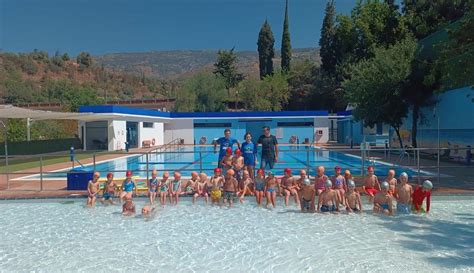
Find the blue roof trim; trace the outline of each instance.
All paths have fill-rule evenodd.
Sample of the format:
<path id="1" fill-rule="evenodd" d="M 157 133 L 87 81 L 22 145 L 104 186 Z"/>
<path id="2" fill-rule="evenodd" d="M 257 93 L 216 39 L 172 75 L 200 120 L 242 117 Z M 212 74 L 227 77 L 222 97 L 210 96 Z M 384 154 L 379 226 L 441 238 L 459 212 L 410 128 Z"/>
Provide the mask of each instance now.
<path id="1" fill-rule="evenodd" d="M 246 112 L 170 112 L 162 112 L 153 110 L 133 108 L 111 105 L 106 105 L 102 106 L 80 106 L 79 112 L 106 113 L 111 113 L 136 115 L 171 118 L 223 118 L 227 117 L 238 118 L 261 117 L 299 117 L 304 116 L 308 117 L 319 116 L 328 116 L 329 112 L 324 110 L 314 111 L 288 111 L 268 112 L 264 111 Z"/>
<path id="2" fill-rule="evenodd" d="M 352 110 L 346 110 L 348 111 L 343 111 L 337 112 L 337 115 L 340 116 L 348 116 L 352 115 Z"/>
<path id="3" fill-rule="evenodd" d="M 112 113 L 121 114 L 136 115 L 147 116 L 160 117 L 169 118 L 171 117 L 169 112 L 162 112 L 154 110 L 136 108 L 132 108 L 120 106 L 110 105 L 101 105 L 97 106 L 79 106 L 79 112 L 105 113 Z"/>

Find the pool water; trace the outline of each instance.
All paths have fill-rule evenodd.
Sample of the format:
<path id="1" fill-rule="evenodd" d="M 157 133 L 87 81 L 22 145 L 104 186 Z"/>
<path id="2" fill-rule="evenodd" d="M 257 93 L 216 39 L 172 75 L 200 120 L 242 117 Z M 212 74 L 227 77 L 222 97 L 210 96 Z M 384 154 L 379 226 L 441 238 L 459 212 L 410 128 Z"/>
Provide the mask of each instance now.
<path id="1" fill-rule="evenodd" d="M 184 200 L 177 206 L 167 206 L 159 210 L 155 218 L 148 221 L 138 216 L 129 218 L 120 216 L 120 207 L 98 205 L 91 209 L 84 208 L 84 199 L 31 201 L 0 201 L 0 271 L 39 271 L 46 272 L 63 271 L 100 272 L 104 271 L 215 272 L 325 272 L 330 271 L 387 272 L 419 272 L 474 271 L 474 213 L 472 209 L 474 202 L 472 197 L 445 197 L 435 196 L 432 205 L 431 215 L 412 215 L 391 217 L 374 215 L 365 207 L 366 212 L 360 215 L 342 213 L 338 215 L 308 214 L 299 213 L 293 203 L 289 208 L 282 207 L 281 199 L 276 209 L 258 208 L 251 199 L 230 209 L 208 206 L 201 201 L 194 206 L 188 198 Z M 137 199 L 138 211 L 145 204 L 145 199 Z"/>
<path id="2" fill-rule="evenodd" d="M 375 165 L 375 174 L 381 176 L 386 176 L 389 169 L 395 169 L 398 174 L 404 171 L 411 176 L 418 175 L 415 170 L 390 165 L 379 161 L 375 162 L 364 161 L 364 166 L 360 157 L 340 152 L 330 151 L 313 148 L 306 149 L 305 147 L 281 147 L 279 159 L 275 166 L 275 173 L 279 175 L 283 175 L 283 168 L 290 168 L 295 170 L 295 174 L 301 169 L 309 169 L 309 174 L 313 176 L 316 175 L 316 167 L 322 165 L 326 167 L 326 174 L 330 175 L 334 175 L 334 167 L 338 165 L 344 170 L 349 170 L 354 174 L 360 174 L 362 169 L 366 169 L 368 165 Z M 182 147 L 177 151 L 162 153 L 152 153 L 148 155 L 148 170 L 157 169 L 160 173 L 165 170 L 170 171 L 179 170 L 183 176 L 188 177 L 192 171 L 203 171 L 212 175 L 212 170 L 217 166 L 218 154 L 213 152 L 213 147 L 189 147 Z M 134 156 L 126 156 L 112 160 L 95 164 L 95 170 L 105 173 L 113 170 L 116 177 L 124 177 L 126 170 L 133 170 L 135 175 L 142 177 L 146 177 L 147 162 L 147 155 L 138 155 Z M 44 174 L 44 178 L 60 178 L 65 179 L 67 170 L 62 170 L 61 172 Z M 94 166 L 87 166 L 84 168 L 77 168 L 91 171 Z M 38 179 L 39 175 L 33 178 Z"/>

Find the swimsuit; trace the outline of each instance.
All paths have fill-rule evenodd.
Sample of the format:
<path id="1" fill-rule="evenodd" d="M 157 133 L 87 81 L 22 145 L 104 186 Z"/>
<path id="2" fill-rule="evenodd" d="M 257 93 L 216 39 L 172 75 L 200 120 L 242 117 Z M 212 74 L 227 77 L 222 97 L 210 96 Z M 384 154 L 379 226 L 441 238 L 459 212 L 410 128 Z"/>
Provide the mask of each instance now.
<path id="1" fill-rule="evenodd" d="M 156 178 L 152 179 L 154 178 L 150 179 L 150 187 L 149 191 L 152 192 L 156 192 L 157 190 L 158 184 L 158 180 Z"/>
<path id="2" fill-rule="evenodd" d="M 367 187 L 366 186 L 365 191 L 367 194 L 375 195 L 375 194 L 379 191 L 374 188 L 372 187 Z"/>
<path id="3" fill-rule="evenodd" d="M 275 192 L 275 189 L 274 188 L 270 188 L 266 190 L 268 191 L 267 192 L 271 193 Z"/>
<path id="4" fill-rule="evenodd" d="M 239 182 L 242 178 L 244 169 L 243 171 L 243 169 L 239 170 L 236 170 L 234 167 L 234 172 L 235 172 L 234 176 Z"/>
<path id="5" fill-rule="evenodd" d="M 408 214 L 410 213 L 410 209 L 408 204 L 397 203 L 397 212 L 400 213 L 404 214 Z"/>
<path id="6" fill-rule="evenodd" d="M 381 208 L 382 206 L 382 209 L 387 210 L 389 210 L 389 205 L 387 204 L 379 204 Z"/>
<path id="7" fill-rule="evenodd" d="M 105 192 L 103 195 L 104 200 L 108 200 L 111 199 L 114 193 L 112 192 Z"/>
<path id="8" fill-rule="evenodd" d="M 353 212 L 358 212 L 360 210 L 357 208 L 351 208 Z"/>
<path id="9" fill-rule="evenodd" d="M 255 184 L 255 190 L 258 191 L 264 191 L 265 183 L 266 182 L 262 179 L 257 178 Z"/>
<path id="10" fill-rule="evenodd" d="M 218 200 L 221 196 L 222 194 L 220 190 L 219 189 L 215 189 L 211 191 L 211 198 L 214 200 Z"/>
<path id="11" fill-rule="evenodd" d="M 235 192 L 228 191 L 224 191 L 224 199 L 230 200 L 234 200 L 235 196 L 236 196 Z"/>
<path id="12" fill-rule="evenodd" d="M 306 210 L 310 210 L 311 208 L 311 200 L 307 200 L 304 198 L 302 198 L 302 204 L 301 204 L 303 209 Z"/>
<path id="13" fill-rule="evenodd" d="M 179 188 L 181 182 L 180 181 L 180 180 L 176 181 L 173 181 L 172 184 L 172 188 L 175 193 Z"/>
<path id="14" fill-rule="evenodd" d="M 327 177 L 328 176 L 324 175 L 321 177 L 316 177 L 315 188 L 317 190 L 324 190 L 325 188 L 325 182 L 327 181 Z"/>
<path id="15" fill-rule="evenodd" d="M 345 179 L 343 177 L 339 177 L 335 179 L 335 188 L 342 188 Z"/>
<path id="16" fill-rule="evenodd" d="M 168 190 L 168 181 L 162 181 L 160 187 L 160 191 L 163 192 L 167 192 Z"/>
<path id="17" fill-rule="evenodd" d="M 324 212 L 329 212 L 336 211 L 336 206 L 334 205 L 331 206 L 327 205 L 322 205 L 321 207 L 321 211 Z"/>
<path id="18" fill-rule="evenodd" d="M 131 192 L 135 187 L 135 185 L 133 181 L 129 181 L 131 182 L 125 182 L 124 187 L 124 191 L 127 192 Z"/>

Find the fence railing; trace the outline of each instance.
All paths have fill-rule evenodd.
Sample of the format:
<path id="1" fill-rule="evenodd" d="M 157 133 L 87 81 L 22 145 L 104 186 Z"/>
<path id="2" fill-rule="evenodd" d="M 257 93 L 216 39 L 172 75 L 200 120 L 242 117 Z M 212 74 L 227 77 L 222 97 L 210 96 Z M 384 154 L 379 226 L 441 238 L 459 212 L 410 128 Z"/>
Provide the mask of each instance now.
<path id="1" fill-rule="evenodd" d="M 204 172 L 210 174 L 217 165 L 218 154 L 211 147 L 201 147 L 183 146 L 180 140 L 176 139 L 159 148 L 144 152 L 91 152 L 77 153 L 72 162 L 69 153 L 48 155 L 16 156 L 9 156 L 9 165 L 7 169 L 4 165 L 6 161 L 4 156 L 0 156 L 0 190 L 61 190 L 66 188 L 67 177 L 68 173 L 88 171 L 100 171 L 105 178 L 105 173 L 112 172 L 117 178 L 122 178 L 127 170 L 132 170 L 137 180 L 148 180 L 154 168 L 161 174 L 166 171 L 170 172 L 179 171 L 186 177 L 193 171 Z M 279 159 L 273 170 L 279 175 L 283 173 L 283 169 L 288 168 L 295 170 L 305 169 L 312 178 L 315 174 L 318 166 L 325 166 L 327 175 L 333 175 L 335 166 L 339 165 L 344 170 L 349 170 L 359 184 L 366 173 L 367 166 L 375 166 L 376 174 L 383 178 L 390 169 L 395 169 L 398 176 L 402 171 L 409 172 L 411 182 L 419 183 L 424 179 L 431 179 L 437 185 L 470 188 L 474 189 L 474 169 L 471 165 L 472 156 L 470 148 L 461 148 L 454 150 L 446 148 L 408 148 L 404 149 L 396 148 L 364 148 L 354 149 L 331 147 L 314 147 L 310 145 L 298 145 L 286 146 L 280 145 Z M 260 162 L 260 156 L 258 156 L 257 168 Z M 73 166 L 79 168 L 72 171 Z M 77 162 L 81 163 L 80 167 Z"/>

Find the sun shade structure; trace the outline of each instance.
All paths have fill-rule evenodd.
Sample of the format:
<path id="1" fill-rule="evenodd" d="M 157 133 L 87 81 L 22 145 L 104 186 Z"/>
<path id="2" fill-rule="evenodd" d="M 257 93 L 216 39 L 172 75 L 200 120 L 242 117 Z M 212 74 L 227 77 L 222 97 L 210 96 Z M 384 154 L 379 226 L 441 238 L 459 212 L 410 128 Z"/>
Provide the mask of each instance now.
<path id="1" fill-rule="evenodd" d="M 28 118 L 36 120 L 61 120 L 59 119 L 68 120 L 80 120 L 87 117 L 91 115 L 91 113 L 83 113 L 61 112 L 54 112 L 50 111 L 34 110 L 17 107 L 10 105 L 0 105 L 0 118 L 7 119 L 5 118 L 18 119 L 24 119 Z"/>

